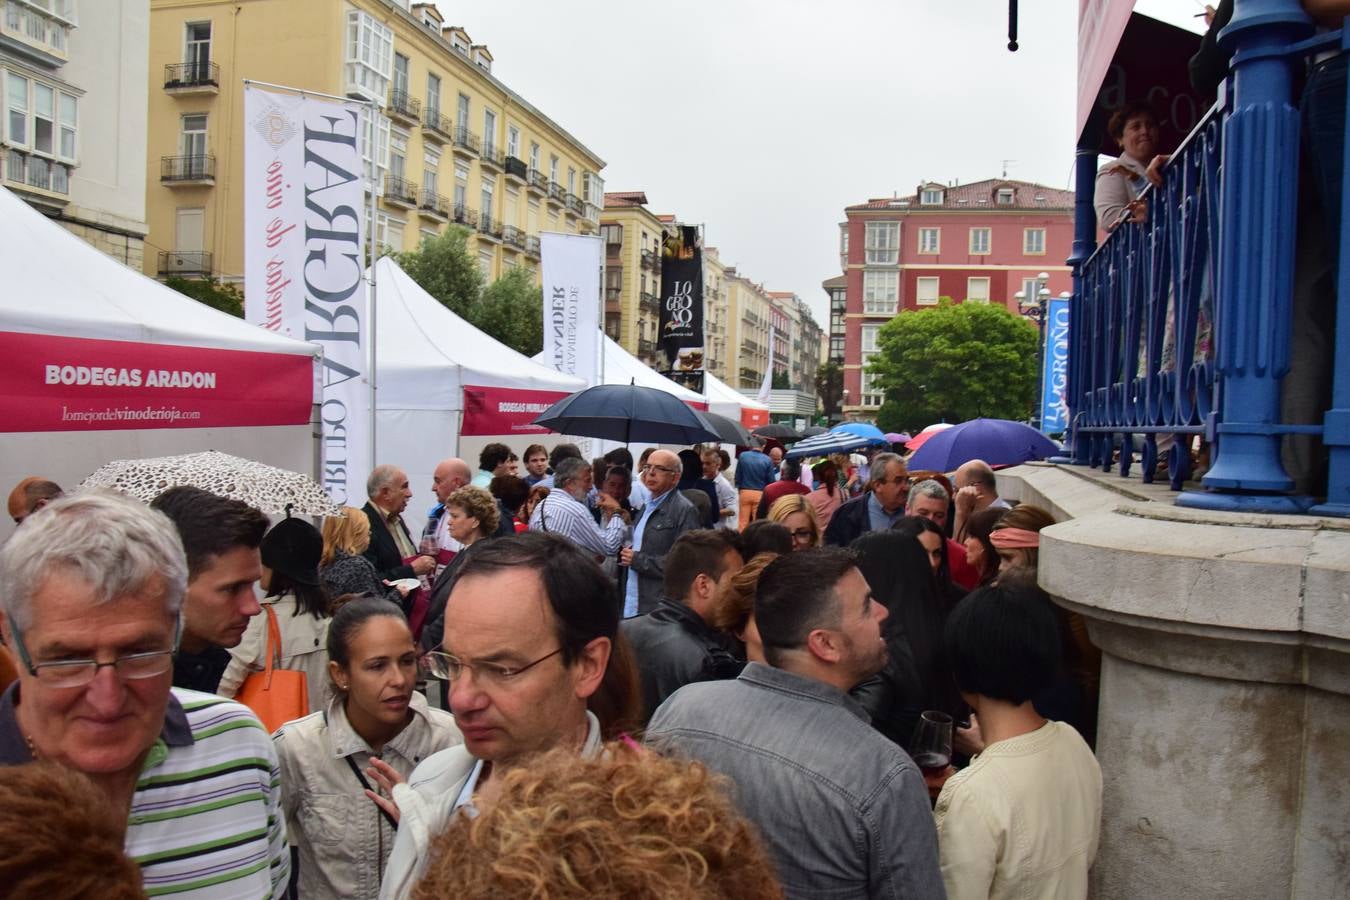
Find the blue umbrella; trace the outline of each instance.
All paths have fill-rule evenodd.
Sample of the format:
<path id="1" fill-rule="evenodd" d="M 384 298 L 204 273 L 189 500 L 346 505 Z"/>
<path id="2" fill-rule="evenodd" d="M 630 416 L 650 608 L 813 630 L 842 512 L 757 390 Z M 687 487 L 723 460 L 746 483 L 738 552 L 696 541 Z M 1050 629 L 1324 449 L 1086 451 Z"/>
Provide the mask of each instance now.
<path id="1" fill-rule="evenodd" d="M 630 384 L 626 385 L 596 385 L 565 397 L 539 415 L 532 423 L 559 433 L 612 440 L 625 443 L 636 442 L 690 445 L 706 441 L 720 442 L 720 435 L 709 428 L 694 410 L 672 394 L 651 388 Z"/>
<path id="2" fill-rule="evenodd" d="M 807 439 L 796 444 L 785 454 L 786 458 L 798 458 L 810 456 L 820 456 L 838 452 L 848 452 L 870 446 L 882 446 L 887 445 L 883 437 L 874 438 L 836 430 Z"/>
<path id="3" fill-rule="evenodd" d="M 884 434 L 877 426 L 866 422 L 844 422 L 834 427 L 832 431 L 838 433 L 847 433 L 874 439 L 881 443 L 886 443 Z"/>
<path id="4" fill-rule="evenodd" d="M 1012 465 L 1032 460 L 1039 460 L 1058 452 L 1059 447 L 1034 428 L 1023 423 L 1006 420 L 981 418 L 969 421 L 935 433 L 908 460 L 909 468 L 917 470 L 923 469 L 949 472 L 974 459 L 980 459 L 992 465 Z"/>

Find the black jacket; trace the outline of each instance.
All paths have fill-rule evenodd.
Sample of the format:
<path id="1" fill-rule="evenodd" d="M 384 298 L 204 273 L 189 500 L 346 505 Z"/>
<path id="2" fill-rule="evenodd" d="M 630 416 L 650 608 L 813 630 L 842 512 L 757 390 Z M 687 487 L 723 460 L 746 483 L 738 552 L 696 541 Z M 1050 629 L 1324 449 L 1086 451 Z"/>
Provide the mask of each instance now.
<path id="1" fill-rule="evenodd" d="M 412 567 L 403 563 L 403 557 L 380 511 L 368 502 L 362 509 L 370 523 L 370 544 L 363 555 L 371 561 L 381 579 L 392 581 L 400 579 L 416 577 Z M 411 535 L 400 517 L 397 521 L 397 526 L 403 530 L 412 545 L 416 547 L 418 543 Z"/>
<path id="2" fill-rule="evenodd" d="M 677 689 L 693 682 L 735 678 L 746 664 L 737 652 L 733 641 L 708 626 L 699 615 L 681 602 L 663 598 L 651 613 L 622 621 L 620 629 L 632 645 L 641 678 L 644 703 L 644 722 L 650 719 L 656 708 Z"/>
<path id="3" fill-rule="evenodd" d="M 855 539 L 871 530 L 867 505 L 870 492 L 865 493 L 846 502 L 837 509 L 832 517 L 824 535 L 825 544 L 832 546 L 847 547 Z"/>

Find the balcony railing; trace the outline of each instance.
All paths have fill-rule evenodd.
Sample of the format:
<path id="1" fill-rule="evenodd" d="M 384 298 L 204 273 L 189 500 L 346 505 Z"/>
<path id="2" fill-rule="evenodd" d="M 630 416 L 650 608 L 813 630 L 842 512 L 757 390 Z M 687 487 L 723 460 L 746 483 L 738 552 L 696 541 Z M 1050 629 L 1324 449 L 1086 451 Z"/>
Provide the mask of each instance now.
<path id="1" fill-rule="evenodd" d="M 478 226 L 479 218 L 477 210 L 473 209 L 461 204 L 453 207 L 451 213 L 451 218 L 454 223 L 474 229 Z"/>
<path id="2" fill-rule="evenodd" d="M 1080 186 L 1075 246 L 1075 292 L 1069 308 L 1070 351 L 1066 366 L 1067 450 L 1072 462 L 1131 473 L 1133 436 L 1143 435 L 1143 480 L 1153 480 L 1160 435 L 1175 435 L 1167 460 L 1172 489 L 1181 489 L 1191 463 L 1187 446 L 1196 434 L 1209 439 L 1211 463 L 1200 482 L 1206 490 L 1186 490 L 1176 500 L 1182 506 L 1257 512 L 1313 512 L 1326 515 L 1350 516 L 1350 339 L 1350 266 L 1342 259 L 1336 314 L 1339 333 L 1326 335 L 1326 374 L 1286 385 L 1292 363 L 1320 344 L 1295 325 L 1302 302 L 1330 304 L 1328 296 L 1295 298 L 1295 234 L 1306 226 L 1298 208 L 1298 117 L 1289 80 L 1262 63 L 1281 54 L 1305 55 L 1340 46 L 1341 32 L 1329 32 L 1296 45 L 1276 46 L 1289 35 L 1275 19 L 1263 24 L 1239 4 L 1232 23 L 1234 68 L 1220 99 L 1172 155 L 1160 186 L 1140 193 L 1141 222 L 1122 222 L 1093 253 L 1092 189 L 1096 152 L 1079 150 L 1076 181 Z M 1286 471 L 1281 456 L 1281 443 L 1291 435 L 1298 441 L 1319 437 L 1330 452 L 1330 466 Z M 1282 416 L 1281 394 L 1307 401 L 1310 414 L 1292 422 Z M 1316 506 L 1310 492 L 1325 473 L 1327 503 Z M 1314 398 L 1330 387 L 1331 409 Z M 1342 245 L 1342 233 L 1332 233 L 1328 243 Z"/>
<path id="3" fill-rule="evenodd" d="M 437 110 L 432 108 L 426 108 L 422 114 L 422 122 L 424 134 L 443 143 L 451 140 L 453 132 L 453 124 L 449 117 L 442 114 Z"/>
<path id="4" fill-rule="evenodd" d="M 70 166 L 41 157 L 29 155 L 17 150 L 10 149 L 5 155 L 4 179 L 12 185 L 37 189 L 43 191 L 64 195 L 69 193 Z"/>
<path id="5" fill-rule="evenodd" d="M 505 226 L 503 230 L 503 239 L 506 244 L 517 249 L 524 249 L 526 235 L 522 230 L 515 226 Z"/>
<path id="6" fill-rule="evenodd" d="M 480 156 L 480 161 L 482 165 L 494 168 L 499 171 L 503 170 L 505 166 L 505 155 L 491 143 L 484 143 Z"/>
<path id="7" fill-rule="evenodd" d="M 421 121 L 422 113 L 420 100 L 411 96 L 407 91 L 394 89 L 390 92 L 388 104 L 385 111 L 392 117 L 410 123 L 415 123 Z"/>
<path id="8" fill-rule="evenodd" d="M 203 276 L 210 275 L 212 271 L 212 253 L 208 251 L 161 251 L 158 256 L 158 273 L 163 276 L 174 275 L 196 275 Z"/>
<path id="9" fill-rule="evenodd" d="M 536 258 L 540 256 L 541 251 L 540 240 L 537 236 L 526 235 L 524 245 L 526 254 Z"/>
<path id="10" fill-rule="evenodd" d="M 450 204 L 447 198 L 430 190 L 424 189 L 419 194 L 418 210 L 420 214 L 445 221 L 449 218 L 450 210 Z"/>
<path id="11" fill-rule="evenodd" d="M 215 177 L 215 157 L 208 154 L 201 155 L 177 156 L 161 157 L 161 182 L 168 184 L 213 184 Z"/>
<path id="12" fill-rule="evenodd" d="M 552 205 L 562 206 L 566 192 L 560 184 L 550 181 L 548 187 L 548 202 Z"/>
<path id="13" fill-rule="evenodd" d="M 651 311 L 659 314 L 661 304 L 660 297 L 654 293 L 643 291 L 640 295 L 640 304 Z"/>
<path id="14" fill-rule="evenodd" d="M 196 62 L 173 63 L 165 65 L 164 86 L 165 90 L 183 93 L 194 92 L 200 89 L 218 89 L 220 68 L 217 63 L 208 61 L 194 61 Z"/>
<path id="15" fill-rule="evenodd" d="M 639 356 L 654 356 L 656 352 L 656 345 L 654 341 L 643 339 L 639 339 L 638 344 L 638 352 Z"/>
<path id="16" fill-rule="evenodd" d="M 481 152 L 481 141 L 478 135 L 470 131 L 462 125 L 454 129 L 453 136 L 455 151 L 479 156 Z"/>
<path id="17" fill-rule="evenodd" d="M 404 206 L 411 208 L 417 205 L 418 197 L 418 185 L 395 175 L 385 175 L 384 198 L 387 202 Z"/>
<path id="18" fill-rule="evenodd" d="M 69 35 L 72 25 L 59 16 L 40 8 L 36 4 L 14 0 L 5 0 L 0 4 L 3 8 L 3 16 L 0 20 L 0 29 L 8 35 L 24 42 L 35 45 L 63 59 L 67 56 Z"/>
<path id="19" fill-rule="evenodd" d="M 478 225 L 478 230 L 481 235 L 500 240 L 503 235 L 503 223 L 499 220 L 493 218 L 488 212 L 485 211 L 480 214 Z"/>
<path id="20" fill-rule="evenodd" d="M 564 196 L 564 203 L 568 214 L 576 216 L 580 215 L 582 211 L 582 203 L 580 198 L 568 191 Z"/>
<path id="21" fill-rule="evenodd" d="M 528 168 L 523 161 L 513 156 L 508 155 L 504 159 L 505 176 L 509 179 L 514 179 L 522 183 L 527 182 L 529 177 L 528 172 Z"/>
<path id="22" fill-rule="evenodd" d="M 532 192 L 547 195 L 549 188 L 549 181 L 547 177 L 544 173 L 537 169 L 531 168 L 528 173 L 528 189 Z"/>
<path id="23" fill-rule="evenodd" d="M 655 250 L 649 249 L 643 249 L 641 252 L 641 263 L 644 267 L 652 269 L 659 269 L 660 261 L 660 256 Z"/>

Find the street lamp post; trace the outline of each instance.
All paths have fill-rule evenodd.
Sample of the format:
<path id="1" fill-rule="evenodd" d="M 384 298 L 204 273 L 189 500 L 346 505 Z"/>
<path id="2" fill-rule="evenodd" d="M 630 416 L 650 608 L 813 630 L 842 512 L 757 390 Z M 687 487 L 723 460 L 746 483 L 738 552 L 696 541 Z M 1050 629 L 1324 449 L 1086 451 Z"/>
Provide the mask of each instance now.
<path id="1" fill-rule="evenodd" d="M 1039 272 L 1033 282 L 1032 294 L 1029 298 L 1024 291 L 1016 292 L 1015 296 L 1020 314 L 1034 321 L 1037 327 L 1038 339 L 1036 361 L 1037 372 L 1036 385 L 1036 393 L 1031 424 L 1040 430 L 1042 419 L 1042 405 L 1044 386 L 1044 363 L 1046 306 L 1050 296 L 1047 285 L 1049 276 L 1048 272 Z"/>

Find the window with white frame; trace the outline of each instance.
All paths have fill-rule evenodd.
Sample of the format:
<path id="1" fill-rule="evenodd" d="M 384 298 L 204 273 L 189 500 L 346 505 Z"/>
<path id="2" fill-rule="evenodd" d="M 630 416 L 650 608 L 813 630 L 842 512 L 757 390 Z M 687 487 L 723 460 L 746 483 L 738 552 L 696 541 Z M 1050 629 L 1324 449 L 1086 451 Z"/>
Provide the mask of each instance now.
<path id="1" fill-rule="evenodd" d="M 940 228 L 932 227 L 918 229 L 918 253 L 933 254 L 940 252 Z"/>
<path id="2" fill-rule="evenodd" d="M 575 195 L 576 170 L 570 166 L 567 171 L 567 192 Z"/>
<path id="3" fill-rule="evenodd" d="M 518 127 L 512 125 L 508 127 L 507 138 L 507 147 L 506 152 L 508 156 L 519 159 L 520 135 L 520 131 Z"/>
<path id="4" fill-rule="evenodd" d="M 480 270 L 486 283 L 492 281 L 492 272 L 494 259 L 494 255 L 492 249 L 484 249 L 479 251 L 479 260 Z"/>
<path id="5" fill-rule="evenodd" d="M 1022 281 L 1022 293 L 1025 303 L 1034 303 L 1038 302 L 1039 289 L 1043 286 L 1041 281 L 1035 278 L 1024 278 Z"/>
<path id="6" fill-rule="evenodd" d="M 969 252 L 973 255 L 988 255 L 991 251 L 991 229 L 987 227 L 976 227 L 970 229 L 969 242 Z"/>
<path id="7" fill-rule="evenodd" d="M 555 155 L 551 155 L 550 160 L 549 178 L 552 183 L 558 183 L 559 167 L 559 157 Z"/>
<path id="8" fill-rule="evenodd" d="M 393 53 L 393 31 L 370 14 L 357 10 L 349 10 L 347 22 L 347 72 L 348 90 L 375 101 L 381 105 L 385 104 L 392 75 Z"/>
<path id="9" fill-rule="evenodd" d="M 916 305 L 924 306 L 929 305 L 938 305 L 939 277 L 917 277 L 916 282 L 915 299 Z"/>
<path id="10" fill-rule="evenodd" d="M 456 162 L 455 169 L 455 182 L 453 203 L 461 211 L 467 204 L 467 184 L 469 176 L 469 167 L 466 163 Z"/>
<path id="11" fill-rule="evenodd" d="M 438 191 L 438 175 L 440 160 L 440 155 L 424 146 L 424 157 L 423 190 L 429 196 L 435 196 Z"/>
<path id="12" fill-rule="evenodd" d="M 943 204 L 944 194 L 943 190 L 936 188 L 925 188 L 920 195 L 920 204 L 927 206 L 939 206 Z"/>
<path id="13" fill-rule="evenodd" d="M 44 156 L 74 163 L 77 153 L 77 120 L 78 102 L 76 97 L 45 83 L 9 72 L 6 76 L 5 99 L 8 143 Z"/>
<path id="14" fill-rule="evenodd" d="M 403 180 L 406 176 L 406 161 L 408 150 L 408 132 L 399 128 L 391 128 L 390 139 L 389 174 L 395 178 Z"/>
<path id="15" fill-rule="evenodd" d="M 491 216 L 494 208 L 495 178 L 484 174 L 481 179 L 481 213 L 486 216 Z"/>
<path id="16" fill-rule="evenodd" d="M 899 222 L 866 222 L 865 227 L 865 263 L 869 265 L 895 265 L 898 261 L 899 237 Z"/>
<path id="17" fill-rule="evenodd" d="M 583 172 L 583 191 L 585 195 L 585 199 L 596 208 L 591 212 L 596 215 L 604 203 L 603 196 L 604 181 L 596 173 L 588 172 Z"/>
<path id="18" fill-rule="evenodd" d="M 410 87 L 410 61 L 408 57 L 396 52 L 394 56 L 393 79 L 393 90 L 407 97 Z"/>
<path id="19" fill-rule="evenodd" d="M 996 193 L 995 201 L 997 205 L 1005 205 L 1009 206 L 1013 205 L 1015 197 L 1015 191 L 1011 188 L 1001 188 Z"/>
<path id="20" fill-rule="evenodd" d="M 441 80 L 439 76 L 433 73 L 428 73 L 426 95 L 424 108 L 428 116 L 438 116 L 441 108 Z"/>
<path id="21" fill-rule="evenodd" d="M 495 111 L 488 109 L 484 109 L 484 126 L 483 143 L 484 153 L 490 156 L 495 152 L 496 142 L 496 123 L 497 117 Z"/>
<path id="22" fill-rule="evenodd" d="M 871 314 L 895 315 L 897 309 L 899 272 L 894 270 L 863 270 L 863 313 Z"/>
<path id="23" fill-rule="evenodd" d="M 404 237 L 404 229 L 405 225 L 404 221 L 390 217 L 385 228 L 385 233 L 382 241 L 383 245 L 388 247 L 397 252 L 403 251 Z"/>
<path id="24" fill-rule="evenodd" d="M 861 405 L 865 407 L 880 407 L 884 400 L 884 395 L 878 383 L 878 376 L 863 370 L 861 378 Z"/>
<path id="25" fill-rule="evenodd" d="M 879 334 L 881 329 L 881 325 L 863 325 L 861 328 L 861 352 L 865 361 L 879 350 Z"/>
<path id="26" fill-rule="evenodd" d="M 208 139 L 208 114 L 202 114 L 181 115 L 180 146 L 180 155 L 185 158 L 196 159 L 202 159 L 207 155 Z M 188 163 L 188 165 L 204 165 L 204 163 Z"/>
<path id="27" fill-rule="evenodd" d="M 518 223 L 519 191 L 513 184 L 508 183 L 505 188 L 503 204 L 502 217 L 506 224 L 514 226 Z"/>
<path id="28" fill-rule="evenodd" d="M 389 157 L 391 134 L 391 124 L 389 119 L 381 114 L 363 116 L 366 126 L 363 147 L 363 162 L 367 179 L 374 183 L 377 191 L 382 187 L 385 176 L 389 169 Z"/>
<path id="29" fill-rule="evenodd" d="M 185 25 L 184 61 L 190 69 L 189 74 L 195 80 L 204 80 L 208 74 L 211 57 L 211 45 L 212 25 L 210 21 L 204 22 L 190 22 Z"/>
<path id="30" fill-rule="evenodd" d="M 1024 249 L 1023 251 L 1025 255 L 1044 255 L 1046 251 L 1045 248 L 1045 241 L 1046 233 L 1044 228 L 1026 228 L 1024 231 Z"/>
<path id="31" fill-rule="evenodd" d="M 840 248 L 839 248 L 841 268 L 847 267 L 849 243 L 849 233 L 847 224 L 840 226 Z"/>
<path id="32" fill-rule="evenodd" d="M 459 130 L 464 132 L 468 132 L 470 127 L 470 98 L 462 93 L 458 93 L 457 98 L 455 127 Z"/>
<path id="33" fill-rule="evenodd" d="M 533 141 L 530 146 L 529 165 L 530 170 L 535 171 L 539 171 L 540 159 L 540 145 Z"/>
<path id="34" fill-rule="evenodd" d="M 967 277 L 966 301 L 988 303 L 990 298 L 990 277 Z"/>

